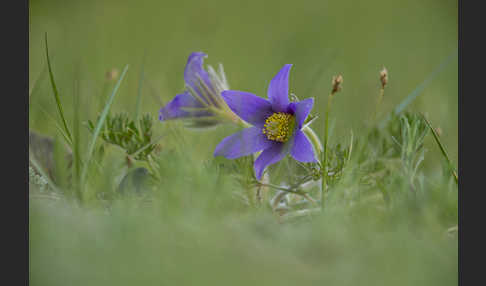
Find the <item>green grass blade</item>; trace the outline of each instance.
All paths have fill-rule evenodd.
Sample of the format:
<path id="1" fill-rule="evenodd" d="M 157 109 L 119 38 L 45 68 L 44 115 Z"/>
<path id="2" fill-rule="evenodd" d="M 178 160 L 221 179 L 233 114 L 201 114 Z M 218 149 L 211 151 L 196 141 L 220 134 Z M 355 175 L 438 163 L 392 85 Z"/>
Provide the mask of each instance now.
<path id="1" fill-rule="evenodd" d="M 144 70 L 146 53 L 144 52 L 143 60 L 142 61 L 141 72 L 140 72 L 138 88 L 137 94 L 136 107 L 134 118 L 135 123 L 136 122 L 138 118 L 140 113 L 141 99 L 142 93 L 142 89 L 144 78 Z"/>
<path id="2" fill-rule="evenodd" d="M 73 132 L 73 159 L 72 163 L 74 168 L 73 169 L 74 186 L 75 192 L 79 199 L 82 200 L 82 195 L 80 187 L 80 171 L 81 167 L 80 156 L 80 130 L 79 99 L 80 95 L 79 92 L 79 83 L 77 79 L 74 82 L 73 111 L 74 109 Z"/>
<path id="3" fill-rule="evenodd" d="M 116 94 L 122 81 L 123 80 L 128 69 L 128 65 L 126 65 L 111 94 L 101 114 L 94 131 L 93 136 L 88 146 L 87 156 L 83 168 L 81 175 L 81 181 L 80 179 L 81 186 L 84 186 L 85 179 L 87 174 L 88 167 L 90 163 L 96 142 L 102 127 L 110 109 Z"/>
<path id="4" fill-rule="evenodd" d="M 63 126 L 68 137 L 70 142 L 72 142 L 72 137 L 68 127 L 65 119 L 64 114 L 60 100 L 58 91 L 55 83 L 50 61 L 48 49 L 47 32 L 45 34 L 46 54 L 49 73 L 51 85 L 53 90 L 54 96 L 58 110 L 62 120 Z"/>
<path id="5" fill-rule="evenodd" d="M 431 124 L 422 113 L 421 115 L 422 117 L 431 131 L 433 135 L 435 140 L 439 147 L 443 156 L 444 156 L 448 163 L 448 165 L 453 176 L 457 185 L 458 182 L 458 176 L 454 166 L 453 165 L 449 157 L 445 147 L 442 143 L 436 131 L 432 126 Z"/>
<path id="6" fill-rule="evenodd" d="M 425 88 L 432 80 L 436 78 L 439 73 L 445 69 L 455 56 L 457 56 L 457 49 L 449 55 L 433 72 L 406 97 L 394 110 L 394 113 L 397 114 L 403 111 Z"/>

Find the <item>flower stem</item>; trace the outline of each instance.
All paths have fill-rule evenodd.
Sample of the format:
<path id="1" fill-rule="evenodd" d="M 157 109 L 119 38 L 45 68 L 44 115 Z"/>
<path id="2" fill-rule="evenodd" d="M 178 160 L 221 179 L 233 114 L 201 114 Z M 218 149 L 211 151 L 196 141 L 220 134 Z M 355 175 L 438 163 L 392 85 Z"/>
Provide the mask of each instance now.
<path id="1" fill-rule="evenodd" d="M 228 108 L 221 109 L 213 107 L 208 106 L 207 109 L 208 110 L 216 116 L 219 117 L 222 122 L 226 122 L 234 124 L 240 127 L 245 128 L 251 127 L 251 125 L 241 119 Z"/>
<path id="2" fill-rule="evenodd" d="M 380 95 L 379 93 L 378 101 L 376 105 L 372 120 L 374 122 L 376 120 L 378 112 L 384 97 L 384 88 L 383 86 L 380 90 Z"/>
<path id="3" fill-rule="evenodd" d="M 328 189 L 327 186 L 327 164 L 328 142 L 329 120 L 329 114 L 331 109 L 332 99 L 334 94 L 332 91 L 329 95 L 328 99 L 328 103 L 326 107 L 325 119 L 324 140 L 324 149 L 322 157 L 322 178 L 321 199 L 321 205 L 322 209 L 324 209 L 325 199 L 325 193 L 326 195 Z"/>

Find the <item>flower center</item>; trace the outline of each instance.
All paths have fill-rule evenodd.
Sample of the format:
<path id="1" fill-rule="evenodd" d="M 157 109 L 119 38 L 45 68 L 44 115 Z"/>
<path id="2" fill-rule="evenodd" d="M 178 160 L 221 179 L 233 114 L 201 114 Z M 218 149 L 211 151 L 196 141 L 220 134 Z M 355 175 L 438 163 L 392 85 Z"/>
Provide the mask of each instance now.
<path id="1" fill-rule="evenodd" d="M 290 114 L 281 112 L 278 112 L 273 114 L 267 118 L 262 131 L 267 137 L 270 140 L 281 142 L 285 142 L 289 139 L 292 134 L 294 125 L 294 116 Z"/>

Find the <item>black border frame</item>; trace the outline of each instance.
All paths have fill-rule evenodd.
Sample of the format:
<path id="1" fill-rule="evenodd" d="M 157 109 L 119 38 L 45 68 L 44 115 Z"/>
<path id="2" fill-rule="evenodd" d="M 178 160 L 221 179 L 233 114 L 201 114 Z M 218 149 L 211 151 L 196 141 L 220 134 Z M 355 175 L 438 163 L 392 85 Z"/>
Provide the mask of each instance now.
<path id="1" fill-rule="evenodd" d="M 2 255 L 5 263 L 3 269 L 2 284 L 15 285 L 29 285 L 29 205 L 28 166 L 29 162 L 28 155 L 28 126 L 29 60 L 29 1 L 25 0 L 3 1 L 1 23 L 3 28 L 2 39 L 3 57 L 2 76 L 3 87 L 7 87 L 2 96 L 4 108 L 2 114 L 3 123 L 2 135 L 3 153 L 7 158 L 2 160 L 4 178 L 9 182 L 3 182 L 1 215 L 7 226 L 2 230 L 3 246 L 7 255 Z"/>
<path id="2" fill-rule="evenodd" d="M 485 48 L 480 43 L 483 37 L 482 13 L 483 9 L 472 5 L 480 2 L 458 0 L 458 45 L 459 49 L 458 96 L 459 117 L 458 144 L 459 153 L 458 172 L 459 179 L 458 198 L 458 224 L 459 228 L 458 245 L 458 275 L 459 285 L 483 285 L 485 280 L 483 272 L 484 263 L 481 258 L 481 250 L 479 246 L 484 245 L 484 236 L 481 235 L 484 225 L 482 218 L 485 200 L 478 197 L 484 193 L 484 185 L 481 181 L 473 182 L 474 177 L 481 178 L 484 167 L 478 164 L 473 164 L 473 159 L 480 160 L 479 155 L 485 142 L 481 139 L 483 123 L 482 116 L 485 112 L 484 107 L 480 102 L 471 103 L 471 101 L 483 98 L 484 72 L 483 61 L 480 55 L 484 54 Z"/>

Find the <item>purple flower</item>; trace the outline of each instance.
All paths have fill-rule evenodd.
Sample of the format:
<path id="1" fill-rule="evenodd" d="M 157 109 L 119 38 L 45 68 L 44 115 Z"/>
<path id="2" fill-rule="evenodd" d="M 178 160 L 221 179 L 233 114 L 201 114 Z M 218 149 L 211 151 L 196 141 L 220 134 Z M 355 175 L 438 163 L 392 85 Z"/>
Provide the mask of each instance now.
<path id="1" fill-rule="evenodd" d="M 207 55 L 201 52 L 192 52 L 188 58 L 184 73 L 184 77 L 186 89 L 183 93 L 177 95 L 159 111 L 159 120 L 163 121 L 175 119 L 193 119 L 193 123 L 192 127 L 206 127 L 216 125 L 224 119 L 234 119 L 236 117 L 223 100 L 220 95 L 223 90 L 229 89 L 223 69 L 221 64 L 219 67 L 219 75 L 212 67 L 208 66 L 208 72 L 203 67 L 203 62 Z"/>
<path id="2" fill-rule="evenodd" d="M 286 64 L 270 82 L 267 93 L 268 101 L 251 93 L 232 90 L 226 90 L 221 94 L 231 110 L 244 120 L 253 126 L 223 139 L 215 149 L 214 156 L 221 155 L 229 159 L 234 159 L 264 150 L 255 161 L 254 166 L 256 178 L 260 180 L 266 167 L 279 161 L 289 154 L 296 160 L 303 162 L 316 162 L 312 145 L 306 136 L 301 130 L 304 122 L 313 106 L 314 99 L 310 98 L 297 102 L 290 102 L 288 95 L 288 81 L 291 64 Z"/>

